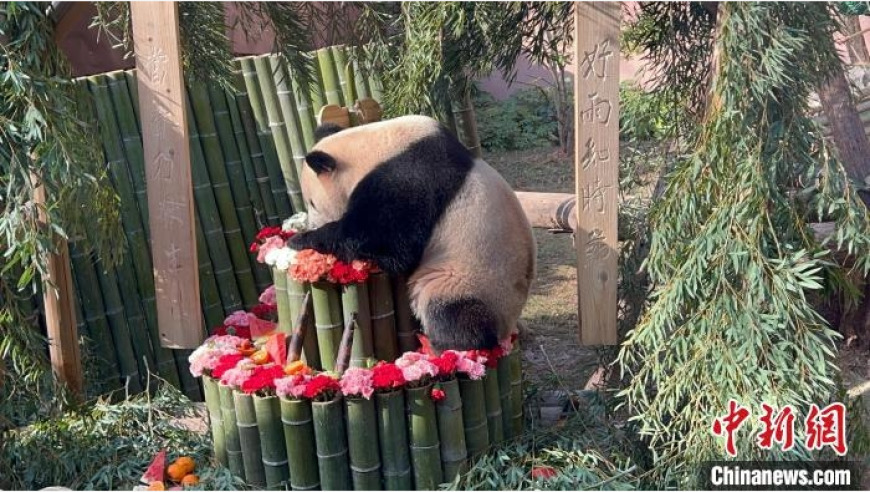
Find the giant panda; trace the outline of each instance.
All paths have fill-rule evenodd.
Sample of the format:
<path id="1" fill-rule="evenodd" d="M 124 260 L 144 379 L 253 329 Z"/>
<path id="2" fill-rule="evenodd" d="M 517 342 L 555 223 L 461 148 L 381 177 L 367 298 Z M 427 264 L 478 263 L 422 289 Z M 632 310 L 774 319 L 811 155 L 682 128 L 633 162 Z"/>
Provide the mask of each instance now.
<path id="1" fill-rule="evenodd" d="M 518 319 L 527 300 L 535 271 L 536 248 L 529 223 L 513 191 L 501 176 L 483 160 L 477 159 L 440 123 L 425 116 L 406 116 L 347 129 L 322 125 L 316 131 L 317 143 L 306 156 L 300 175 L 301 190 L 307 203 L 310 231 L 294 235 L 289 244 L 294 249 L 312 248 L 322 253 L 331 253 L 343 261 L 372 260 L 384 271 L 407 277 L 411 307 L 435 351 L 491 348 L 517 329 Z"/>

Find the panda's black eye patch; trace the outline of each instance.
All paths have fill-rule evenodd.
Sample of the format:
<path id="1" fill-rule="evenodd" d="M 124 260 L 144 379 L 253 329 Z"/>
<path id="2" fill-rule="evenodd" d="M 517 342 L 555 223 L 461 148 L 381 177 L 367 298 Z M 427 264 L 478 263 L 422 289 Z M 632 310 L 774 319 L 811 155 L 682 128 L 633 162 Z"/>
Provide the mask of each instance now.
<path id="1" fill-rule="evenodd" d="M 332 156 L 324 152 L 316 150 L 306 155 L 305 160 L 309 167 L 318 175 L 325 172 L 332 172 L 336 167 L 336 161 Z"/>

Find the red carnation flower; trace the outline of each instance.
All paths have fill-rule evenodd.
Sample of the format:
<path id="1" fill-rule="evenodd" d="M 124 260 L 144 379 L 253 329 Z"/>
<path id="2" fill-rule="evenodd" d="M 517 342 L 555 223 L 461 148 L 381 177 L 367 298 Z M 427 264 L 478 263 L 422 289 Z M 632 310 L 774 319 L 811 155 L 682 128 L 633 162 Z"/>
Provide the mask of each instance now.
<path id="1" fill-rule="evenodd" d="M 487 358 L 485 365 L 489 368 L 497 368 L 499 359 L 504 356 L 504 351 L 499 347 L 495 347 L 487 350 L 480 350 L 479 352 Z"/>
<path id="2" fill-rule="evenodd" d="M 454 352 L 449 350 L 436 357 L 430 357 L 430 361 L 434 363 L 439 369 L 439 376 L 450 378 L 449 377 L 453 376 L 456 370 L 456 366 L 458 359 L 458 355 Z"/>
<path id="3" fill-rule="evenodd" d="M 211 372 L 211 376 L 216 379 L 220 379 L 226 371 L 235 367 L 239 361 L 240 361 L 246 357 L 241 354 L 227 354 L 220 357 Z"/>
<path id="4" fill-rule="evenodd" d="M 249 247 L 249 251 L 250 253 L 254 253 L 258 252 L 259 248 L 259 243 L 255 242 L 252 242 Z"/>
<path id="5" fill-rule="evenodd" d="M 303 396 L 310 399 L 315 399 L 321 396 L 325 396 L 327 400 L 332 396 L 327 393 L 332 392 L 340 391 L 340 385 L 339 381 L 325 374 L 318 374 L 307 383 L 303 392 Z"/>
<path id="6" fill-rule="evenodd" d="M 288 231 L 284 231 L 283 228 L 280 233 L 279 232 L 280 237 L 286 241 L 293 237 L 296 233 L 297 232 L 292 230 Z"/>
<path id="7" fill-rule="evenodd" d="M 329 271 L 328 276 L 331 282 L 344 285 L 364 282 L 368 279 L 370 268 L 368 264 L 364 262 L 345 263 L 340 261 L 336 261 Z"/>
<path id="8" fill-rule="evenodd" d="M 442 401 L 442 400 L 446 399 L 446 395 L 444 391 L 440 389 L 436 388 L 433 388 L 430 395 L 433 401 L 438 402 Z"/>
<path id="9" fill-rule="evenodd" d="M 405 383 L 402 371 L 394 363 L 380 362 L 372 368 L 372 385 L 376 391 L 390 391 L 394 389 L 402 387 Z"/>
<path id="10" fill-rule="evenodd" d="M 266 226 L 259 231 L 255 237 L 256 241 L 263 241 L 268 238 L 276 235 L 280 235 L 282 231 L 282 228 L 278 226 Z"/>
<path id="11" fill-rule="evenodd" d="M 251 313 L 255 315 L 258 318 L 265 320 L 270 320 L 272 315 L 277 312 L 277 305 L 262 304 L 258 304 L 251 308 Z"/>
<path id="12" fill-rule="evenodd" d="M 251 375 L 241 386 L 242 391 L 249 394 L 257 392 L 269 388 L 274 388 L 274 383 L 275 379 L 283 377 L 284 375 L 283 367 L 279 365 L 272 365 L 270 366 L 257 366 Z"/>

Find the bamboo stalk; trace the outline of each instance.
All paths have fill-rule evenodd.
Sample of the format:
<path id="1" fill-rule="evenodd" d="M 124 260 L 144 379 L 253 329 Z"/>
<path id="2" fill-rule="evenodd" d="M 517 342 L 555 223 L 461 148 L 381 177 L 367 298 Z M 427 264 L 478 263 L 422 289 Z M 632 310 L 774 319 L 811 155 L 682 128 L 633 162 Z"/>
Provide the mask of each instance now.
<path id="1" fill-rule="evenodd" d="M 333 371 L 336 375 L 340 376 L 346 371 L 349 366 L 351 357 L 351 350 L 354 338 L 354 334 L 357 324 L 356 317 L 356 313 L 352 313 L 345 323 Z"/>
<path id="2" fill-rule="evenodd" d="M 483 452 L 489 447 L 490 443 L 486 405 L 484 380 L 473 380 L 466 377 L 460 377 L 458 381 L 462 403 L 462 409 L 465 439 L 468 453 L 473 457 Z"/>
<path id="3" fill-rule="evenodd" d="M 340 344 L 343 327 L 339 294 L 337 286 L 324 282 L 311 283 L 313 310 L 321 365 L 324 371 L 332 371 L 335 366 L 335 362 Z"/>
<path id="4" fill-rule="evenodd" d="M 310 304 L 310 293 L 307 293 L 303 302 L 303 309 L 295 319 L 293 323 L 291 336 L 288 349 L 288 362 L 294 362 L 300 359 L 303 354 L 303 344 L 305 339 L 308 338 L 309 328 L 308 320 L 313 316 L 313 308 Z"/>
<path id="5" fill-rule="evenodd" d="M 347 421 L 347 433 L 353 484 L 354 490 L 381 490 L 381 469 L 380 454 L 378 442 L 378 431 L 374 401 L 366 398 L 345 398 Z"/>
<path id="6" fill-rule="evenodd" d="M 511 389 L 511 378 L 509 360 L 505 357 L 501 357 L 498 362 L 497 373 L 498 384 L 502 421 L 502 426 L 505 439 L 510 439 L 515 437 L 513 433 L 512 412 L 513 408 L 511 398 L 512 394 Z"/>
<path id="7" fill-rule="evenodd" d="M 241 121 L 241 129 L 243 130 L 257 185 L 266 217 L 266 223 L 277 224 L 279 220 L 276 202 L 272 191 L 271 180 L 269 174 L 260 134 L 253 113 L 252 105 L 248 95 L 246 79 L 244 75 L 241 62 L 237 61 L 238 70 L 236 72 L 236 90 L 235 105 Z"/>
<path id="8" fill-rule="evenodd" d="M 431 384 L 418 388 L 406 388 L 406 394 L 408 401 L 409 439 L 411 455 L 414 473 L 414 479 L 416 490 L 436 490 L 443 479 L 440 446 L 435 406 L 430 396 L 432 388 Z"/>
<path id="9" fill-rule="evenodd" d="M 317 125 L 316 114 L 309 92 L 302 91 L 295 80 L 291 78 L 290 81 L 292 90 L 294 94 L 299 122 L 303 137 L 306 152 L 310 151 L 315 144 L 314 131 Z"/>
<path id="10" fill-rule="evenodd" d="M 268 120 L 268 124 L 272 132 L 286 189 L 294 212 L 304 211 L 305 207 L 300 188 L 297 169 L 294 160 L 294 150 L 291 145 L 289 129 L 283 117 L 268 55 L 264 55 L 253 59 Z"/>
<path id="11" fill-rule="evenodd" d="M 287 289 L 292 319 L 299 320 L 302 312 L 307 311 L 308 315 L 302 319 L 303 327 L 297 323 L 297 328 L 304 330 L 305 335 L 302 339 L 303 355 L 306 365 L 314 369 L 323 369 L 321 361 L 315 324 L 315 318 L 311 298 L 310 289 L 304 284 L 288 278 L 287 283 Z"/>
<path id="12" fill-rule="evenodd" d="M 331 50 L 335 68 L 338 78 L 339 86 L 346 106 L 352 106 L 354 102 L 358 99 L 356 89 L 353 67 L 349 64 L 345 46 L 331 46 Z"/>
<path id="13" fill-rule="evenodd" d="M 504 434 L 501 403 L 499 391 L 498 376 L 497 369 L 487 367 L 485 376 L 483 380 L 484 384 L 484 391 L 490 444 L 495 444 L 504 440 Z"/>
<path id="14" fill-rule="evenodd" d="M 399 355 L 393 302 L 389 277 L 383 271 L 369 276 L 369 291 L 371 308 L 372 330 L 375 357 L 379 360 L 394 361 Z"/>
<path id="15" fill-rule="evenodd" d="M 477 129 L 476 119 L 474 109 L 469 89 L 465 89 L 464 92 L 459 95 L 459 99 L 455 102 L 453 110 L 459 131 L 458 135 L 463 144 L 467 147 L 474 157 L 480 158 L 482 154 L 479 135 Z"/>
<path id="16" fill-rule="evenodd" d="M 260 438 L 253 397 L 234 389 L 233 396 L 240 445 L 242 453 L 242 459 L 247 483 L 261 489 L 266 486 L 266 478 L 261 447 Z"/>
<path id="17" fill-rule="evenodd" d="M 312 80 L 308 92 L 312 107 L 312 111 L 314 115 L 318 114 L 321 108 L 327 104 L 326 99 L 323 82 L 323 77 L 319 61 L 313 65 L 312 76 Z M 317 56 L 316 51 L 313 56 Z"/>
<path id="18" fill-rule="evenodd" d="M 407 279 L 401 275 L 393 279 L 393 291 L 396 320 L 397 340 L 399 352 L 416 351 L 419 347 L 419 341 L 417 337 L 418 330 L 416 321 L 412 313 L 410 303 L 410 299 L 407 286 Z"/>
<path id="19" fill-rule="evenodd" d="M 222 383 L 218 383 L 218 390 L 220 401 L 221 416 L 222 416 L 228 467 L 232 474 L 245 480 L 245 470 L 239 430 L 237 422 L 232 388 Z"/>
<path id="20" fill-rule="evenodd" d="M 513 435 L 518 436 L 522 434 L 524 430 L 524 420 L 523 409 L 524 407 L 522 381 L 522 354 L 518 340 L 515 344 L 511 353 L 508 357 L 510 370 L 511 402 L 511 426 Z"/>
<path id="21" fill-rule="evenodd" d="M 281 398 L 280 403 L 286 448 L 289 464 L 291 490 L 314 490 L 319 488 L 320 484 L 311 402 L 307 400 L 292 400 Z"/>
<path id="22" fill-rule="evenodd" d="M 284 490 L 290 477 L 289 473 L 287 452 L 284 437 L 281 419 L 281 411 L 278 396 L 265 397 L 254 395 L 253 399 L 262 453 L 262 460 L 265 472 L 266 486 L 268 490 Z"/>
<path id="23" fill-rule="evenodd" d="M 228 111 L 234 137 L 241 161 L 247 191 L 252 207 L 255 218 L 256 224 L 260 225 L 268 223 L 268 217 L 258 181 L 248 142 L 244 124 L 238 106 L 237 97 L 234 90 L 226 89 L 222 95 Z M 220 97 L 220 91 L 216 91 L 215 97 Z M 260 270 L 265 272 L 265 268 Z"/>
<path id="24" fill-rule="evenodd" d="M 208 86 L 208 98 L 214 120 L 214 126 L 217 131 L 219 146 L 222 150 L 226 174 L 239 223 L 244 244 L 256 237 L 258 230 L 257 223 L 248 186 L 248 176 L 244 168 L 242 154 L 236 142 L 236 136 L 225 97 L 224 92 L 213 86 Z M 247 251 L 245 264 L 253 273 L 255 284 L 255 293 L 265 289 L 269 284 L 270 277 L 267 269 L 262 267 L 256 261 L 256 255 Z"/>
<path id="25" fill-rule="evenodd" d="M 202 379 L 205 401 L 209 417 L 209 422 L 211 431 L 214 454 L 221 466 L 228 467 L 226 443 L 226 437 L 223 426 L 223 418 L 221 413 L 220 396 L 217 381 L 207 375 L 203 375 Z"/>
<path id="26" fill-rule="evenodd" d="M 346 49 L 350 50 L 349 56 L 352 64 L 351 68 L 353 71 L 353 78 L 357 97 L 353 101 L 369 98 L 371 98 L 371 94 L 365 74 L 362 67 L 360 65 L 358 57 L 359 56 L 357 47 L 351 46 Z"/>
<path id="27" fill-rule="evenodd" d="M 179 372 L 181 383 L 181 387 L 185 395 L 193 401 L 199 402 L 203 401 L 203 397 L 201 388 L 197 378 L 194 378 L 190 372 L 189 361 L 188 359 L 194 350 L 176 349 L 171 350 Z"/>
<path id="28" fill-rule="evenodd" d="M 377 422 L 384 481 L 385 490 L 410 490 L 412 486 L 411 466 L 408 443 L 408 431 L 405 410 L 405 398 L 402 390 L 383 393 L 379 392 L 375 394 L 378 417 Z"/>
<path id="29" fill-rule="evenodd" d="M 286 68 L 286 63 L 282 57 L 272 55 L 269 60 L 272 73 L 272 79 L 274 84 L 281 115 L 285 124 L 284 128 L 288 135 L 290 148 L 294 165 L 294 169 L 297 182 L 295 183 L 298 187 L 298 177 L 301 173 L 307 151 L 296 105 L 289 74 Z M 300 189 L 298 209 L 294 201 L 294 211 L 305 211 L 306 207 L 301 195 L 301 187 Z"/>
<path id="30" fill-rule="evenodd" d="M 225 318 L 224 311 L 215 275 L 209 255 L 208 247 L 202 227 L 201 220 L 195 220 L 195 227 L 197 246 L 197 255 L 199 275 L 200 293 L 200 298 L 204 316 L 204 320 L 208 327 L 214 327 L 222 325 Z M 199 213 L 197 206 L 197 218 Z"/>
<path id="31" fill-rule="evenodd" d="M 441 448 L 441 460 L 444 473 L 444 481 L 452 482 L 465 466 L 468 455 L 464 431 L 463 410 L 463 402 L 461 397 L 459 385 L 456 379 L 452 379 L 439 384 L 446 398 L 436 403 L 439 437 Z"/>
<path id="32" fill-rule="evenodd" d="M 316 50 L 316 52 L 326 104 L 334 104 L 338 106 L 345 106 L 344 99 L 338 81 L 338 74 L 336 70 L 331 49 L 327 47 Z"/>
<path id="33" fill-rule="evenodd" d="M 288 335 L 292 335 L 294 326 L 294 318 L 291 313 L 290 302 L 287 291 L 287 282 L 288 280 L 286 272 L 273 268 L 272 274 L 276 297 L 278 324 L 278 330 Z"/>
<path id="34" fill-rule="evenodd" d="M 282 172 L 276 146 L 276 140 L 270 127 L 260 86 L 258 82 L 258 77 L 253 58 L 247 57 L 240 60 L 252 116 L 256 126 L 262 152 L 271 185 L 271 191 L 276 207 L 276 211 L 279 218 L 289 217 L 292 213 L 292 207 Z"/>
<path id="35" fill-rule="evenodd" d="M 190 118 L 195 124 L 209 176 L 222 227 L 239 290 L 245 307 L 250 308 L 258 303 L 258 293 L 255 285 L 246 243 L 242 235 L 242 231 L 235 201 L 235 192 L 232 188 L 225 163 L 225 157 L 218 137 L 218 133 L 207 91 L 203 85 L 195 85 L 188 92 L 194 118 Z M 251 214 L 249 226 L 252 236 L 256 234 Z M 234 181 L 239 178 L 234 176 Z"/>
<path id="36" fill-rule="evenodd" d="M 370 367 L 374 362 L 374 354 L 368 288 L 367 283 L 357 283 L 342 286 L 341 299 L 344 319 L 351 319 L 352 315 L 356 314 L 356 322 L 350 363 L 351 367 Z"/>
<path id="37" fill-rule="evenodd" d="M 350 490 L 352 486 L 348 456 L 348 445 L 345 430 L 345 419 L 343 413 L 344 406 L 341 397 L 339 396 L 329 402 L 312 402 L 312 412 L 321 486 L 323 490 Z"/>

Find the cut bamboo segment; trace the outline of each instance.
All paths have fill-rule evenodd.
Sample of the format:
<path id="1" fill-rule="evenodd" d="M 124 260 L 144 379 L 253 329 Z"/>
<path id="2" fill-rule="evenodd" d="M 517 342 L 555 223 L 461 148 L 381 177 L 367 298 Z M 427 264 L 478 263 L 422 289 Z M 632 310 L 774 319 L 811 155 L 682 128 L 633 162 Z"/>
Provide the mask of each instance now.
<path id="1" fill-rule="evenodd" d="M 462 403 L 462 409 L 465 439 L 468 453 L 473 457 L 489 449 L 490 441 L 486 407 L 485 386 L 483 380 L 473 380 L 466 377 L 460 377 L 458 381 Z"/>
<path id="2" fill-rule="evenodd" d="M 484 391 L 490 444 L 495 444 L 504 440 L 504 436 L 502 412 L 498 380 L 498 373 L 497 369 L 487 367 L 485 376 L 483 380 L 484 384 Z"/>
<path id="3" fill-rule="evenodd" d="M 255 225 L 260 226 L 270 222 L 266 211 L 256 173 L 247 138 L 247 134 L 239 110 L 236 97 L 233 90 L 228 89 L 223 91 L 212 89 L 215 98 L 222 97 L 228 112 L 235 142 L 240 157 L 248 195 L 255 218 Z M 266 268 L 259 268 L 260 271 L 266 272 Z M 251 240 L 251 237 L 246 237 L 245 240 Z"/>
<path id="4" fill-rule="evenodd" d="M 436 490 L 443 481 L 440 446 L 435 406 L 431 396 L 432 384 L 418 388 L 407 388 L 406 393 L 408 401 L 409 442 L 414 473 L 414 479 L 416 490 Z"/>
<path id="5" fill-rule="evenodd" d="M 344 106 L 345 104 L 338 80 L 338 76 L 331 51 L 329 47 L 319 49 L 316 52 L 323 90 L 326 104 L 333 104 L 339 106 Z"/>
<path id="6" fill-rule="evenodd" d="M 502 426 L 505 439 L 510 439 L 514 437 L 513 431 L 512 414 L 513 408 L 511 399 L 512 395 L 511 386 L 511 378 L 509 361 L 507 357 L 501 357 L 498 362 L 497 373 L 498 384 L 502 421 Z"/>
<path id="7" fill-rule="evenodd" d="M 276 147 L 276 143 L 268 118 L 253 58 L 242 58 L 240 61 L 244 78 L 251 110 L 251 114 L 256 125 L 260 145 L 271 185 L 271 193 L 275 202 L 277 214 L 281 219 L 292 215 L 292 207 L 284 179 Z"/>
<path id="8" fill-rule="evenodd" d="M 217 381 L 207 375 L 203 375 L 202 380 L 203 387 L 206 406 L 208 412 L 214 453 L 221 466 L 228 467 L 226 443 L 226 437 L 224 433 L 223 422 L 223 418 L 221 413 L 220 396 Z"/>
<path id="9" fill-rule="evenodd" d="M 193 112 L 194 120 L 213 191 L 231 262 L 241 296 L 245 307 L 250 308 L 258 303 L 258 294 L 254 280 L 246 243 L 243 236 L 235 204 L 235 194 L 230 184 L 225 161 L 206 88 L 201 85 L 196 85 L 188 92 Z M 246 212 L 251 213 L 249 207 Z M 254 220 L 251 214 L 250 221 Z M 255 228 L 251 222 L 250 227 Z"/>
<path id="10" fill-rule="evenodd" d="M 299 360 L 303 357 L 303 342 L 308 336 L 308 332 L 312 333 L 311 338 L 315 337 L 313 330 L 309 330 L 309 318 L 313 318 L 313 308 L 311 305 L 310 292 L 304 297 L 302 310 L 294 320 L 287 354 L 288 362 L 295 362 Z"/>
<path id="11" fill-rule="evenodd" d="M 356 313 L 356 326 L 354 331 L 350 367 L 370 367 L 374 362 L 374 354 L 368 288 L 367 283 L 356 283 L 343 286 L 341 296 L 343 319 L 350 319 L 352 315 Z"/>
<path id="12" fill-rule="evenodd" d="M 351 350 L 354 338 L 354 334 L 357 324 L 356 317 L 356 313 L 351 313 L 350 317 L 346 319 L 344 326 L 338 352 L 334 366 L 333 372 L 340 377 L 349 367 L 351 356 Z"/>
<path id="13" fill-rule="evenodd" d="M 412 471 L 408 443 L 408 434 L 404 392 L 400 390 L 383 393 L 379 392 L 375 394 L 376 405 L 378 414 L 377 422 L 384 482 L 384 489 L 389 490 L 410 490 L 412 486 Z"/>
<path id="14" fill-rule="evenodd" d="M 311 283 L 312 300 L 317 341 L 322 369 L 328 371 L 333 370 L 341 340 L 342 331 L 344 326 L 341 314 L 341 303 L 337 286 L 324 282 Z"/>
<path id="15" fill-rule="evenodd" d="M 453 108 L 454 117 L 458 131 L 457 135 L 462 142 L 473 156 L 477 158 L 481 157 L 482 153 L 475 117 L 474 108 L 469 90 L 467 89 L 454 101 Z"/>
<path id="16" fill-rule="evenodd" d="M 217 283 L 209 256 L 208 246 L 202 228 L 200 220 L 195 220 L 195 227 L 197 246 L 197 257 L 199 265 L 199 273 L 200 295 L 204 318 L 207 327 L 213 328 L 222 325 L 225 318 L 224 311 Z"/>
<path id="17" fill-rule="evenodd" d="M 308 92 L 312 107 L 313 114 L 317 114 L 322 106 L 327 105 L 323 84 L 323 78 L 319 63 L 315 63 L 312 72 L 312 81 L 309 86 L 309 90 Z"/>
<path id="18" fill-rule="evenodd" d="M 452 482 L 461 471 L 465 465 L 468 454 L 464 432 L 463 409 L 463 403 L 460 393 L 459 385 L 456 378 L 440 383 L 440 388 L 445 394 L 445 398 L 436 404 L 442 466 L 444 474 L 443 481 Z"/>
<path id="19" fill-rule="evenodd" d="M 273 77 L 268 55 L 254 58 L 254 63 L 269 126 L 272 132 L 285 185 L 294 212 L 305 211 L 304 202 L 300 188 L 297 169 L 294 160 L 294 149 L 292 148 L 287 124 L 283 117 Z"/>
<path id="20" fill-rule="evenodd" d="M 508 357 L 510 370 L 511 400 L 511 426 L 513 435 L 518 436 L 522 434 L 524 430 L 524 418 L 523 411 L 524 407 L 522 382 L 522 354 L 518 340 L 514 345 L 513 350 Z"/>
<path id="21" fill-rule="evenodd" d="M 392 361 L 399 357 L 393 300 L 389 277 L 383 271 L 369 276 L 369 292 L 371 308 L 372 330 L 375 357 L 379 360 Z"/>
<path id="22" fill-rule="evenodd" d="M 253 111 L 247 92 L 246 79 L 242 73 L 241 62 L 237 62 L 238 69 L 236 73 L 236 90 L 235 105 L 237 109 L 253 169 L 266 218 L 266 223 L 274 225 L 279 222 L 276 202 L 272 190 L 271 182 L 258 128 L 254 118 Z"/>
<path id="23" fill-rule="evenodd" d="M 297 112 L 305 146 L 305 153 L 311 150 L 315 143 L 314 132 L 316 125 L 316 117 L 317 111 L 314 107 L 309 93 L 302 91 L 295 80 L 291 78 L 291 89 L 294 93 Z"/>
<path id="24" fill-rule="evenodd" d="M 347 421 L 347 435 L 349 448 L 350 462 L 354 490 L 381 490 L 381 465 L 378 441 L 378 428 L 374 401 L 363 398 L 345 398 Z"/>
<path id="25" fill-rule="evenodd" d="M 338 78 L 339 85 L 343 98 L 344 104 L 348 106 L 352 105 L 358 98 L 355 84 L 353 67 L 349 64 L 345 46 L 332 46 L 331 48 L 335 68 Z"/>
<path id="26" fill-rule="evenodd" d="M 254 404 L 253 397 L 234 389 L 233 397 L 240 443 L 246 480 L 248 484 L 261 488 L 266 487 L 266 479 L 257 420 Z"/>
<path id="27" fill-rule="evenodd" d="M 282 398 L 280 402 L 281 410 L 281 419 L 283 424 L 285 443 L 289 464 L 291 490 L 316 490 L 320 485 L 311 402 L 307 400 L 294 400 Z"/>
<path id="28" fill-rule="evenodd" d="M 288 335 L 293 334 L 293 325 L 295 318 L 292 314 L 287 289 L 288 278 L 286 272 L 273 268 L 272 274 L 274 285 L 276 302 L 277 306 L 278 324 L 278 330 Z"/>
<path id="29" fill-rule="evenodd" d="M 396 320 L 397 337 L 398 349 L 400 353 L 417 350 L 419 346 L 419 341 L 417 337 L 418 330 L 416 322 L 411 310 L 406 278 L 402 276 L 393 278 L 393 291 Z"/>
<path id="30" fill-rule="evenodd" d="M 281 412 L 278 397 L 274 396 L 261 397 L 257 395 L 253 397 L 262 455 L 262 460 L 265 472 L 266 486 L 268 490 L 285 490 L 289 477 L 288 459 L 281 420 Z"/>
<path id="31" fill-rule="evenodd" d="M 286 64 L 283 57 L 272 56 L 269 60 L 278 103 L 282 120 L 285 124 L 284 128 L 287 132 L 298 186 L 298 177 L 301 173 L 307 151 L 296 106 L 295 97 L 291 89 L 290 76 L 286 68 Z M 294 201 L 294 211 L 306 211 L 305 203 L 300 194 L 298 208 Z"/>
<path id="32" fill-rule="evenodd" d="M 298 320 L 299 316 L 303 309 L 310 309 L 310 315 L 304 318 L 306 336 L 303 339 L 303 354 L 306 365 L 314 369 L 323 370 L 321 361 L 315 324 L 315 317 L 313 313 L 313 307 L 307 305 L 311 303 L 310 294 L 310 290 L 303 284 L 292 279 L 287 278 L 287 289 L 292 319 Z M 308 295 L 308 301 L 306 301 L 306 295 Z"/>
<path id="33" fill-rule="evenodd" d="M 228 466 L 233 475 L 245 479 L 245 470 L 239 430 L 237 422 L 232 388 L 222 383 L 218 383 L 218 391 L 220 399 L 220 408 L 223 421 L 223 426 Z"/>
<path id="34" fill-rule="evenodd" d="M 328 402 L 312 402 L 312 412 L 321 486 L 323 490 L 351 490 L 352 486 L 348 456 L 348 444 L 345 430 L 344 405 L 340 396 Z"/>

